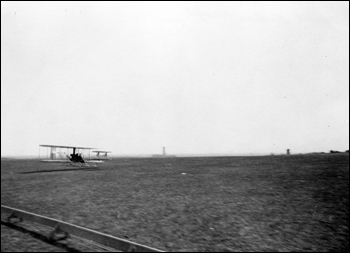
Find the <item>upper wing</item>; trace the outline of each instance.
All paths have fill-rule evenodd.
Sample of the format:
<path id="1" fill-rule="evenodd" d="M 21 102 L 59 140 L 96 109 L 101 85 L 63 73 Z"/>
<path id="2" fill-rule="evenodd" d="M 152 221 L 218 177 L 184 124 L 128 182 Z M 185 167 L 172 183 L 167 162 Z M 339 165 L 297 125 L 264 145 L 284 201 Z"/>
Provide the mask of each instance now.
<path id="1" fill-rule="evenodd" d="M 49 147 L 64 148 L 69 148 L 84 149 L 95 149 L 97 148 L 83 147 L 73 146 L 69 146 L 53 145 L 38 145 L 41 147 Z"/>

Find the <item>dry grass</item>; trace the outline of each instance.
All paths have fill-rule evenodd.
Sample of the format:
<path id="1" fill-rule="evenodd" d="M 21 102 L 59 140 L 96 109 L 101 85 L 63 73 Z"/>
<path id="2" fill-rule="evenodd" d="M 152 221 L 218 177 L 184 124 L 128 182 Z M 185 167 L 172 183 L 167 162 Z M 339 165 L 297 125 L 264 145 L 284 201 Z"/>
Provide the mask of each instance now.
<path id="1" fill-rule="evenodd" d="M 39 252 L 37 251 L 46 252 L 66 252 L 66 251 L 35 239 L 29 235 L 26 234 L 7 227 L 1 224 L 1 252 Z"/>
<path id="2" fill-rule="evenodd" d="M 66 221 L 137 242 L 169 251 L 344 251 L 349 249 L 349 155 L 329 155 L 250 157 L 174 158 L 158 159 L 145 158 L 135 159 L 118 159 L 105 163 L 97 170 L 74 170 L 60 171 L 63 167 L 57 164 L 47 164 L 36 161 L 1 161 L 1 204 L 11 206 Z M 27 172 L 46 170 L 52 172 L 28 173 Z"/>

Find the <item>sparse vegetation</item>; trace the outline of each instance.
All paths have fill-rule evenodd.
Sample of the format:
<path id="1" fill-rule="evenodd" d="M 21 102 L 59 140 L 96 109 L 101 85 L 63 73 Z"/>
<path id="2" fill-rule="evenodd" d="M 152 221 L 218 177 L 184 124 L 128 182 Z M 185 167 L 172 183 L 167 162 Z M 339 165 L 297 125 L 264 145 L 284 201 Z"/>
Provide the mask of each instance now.
<path id="1" fill-rule="evenodd" d="M 47 164 L 32 160 L 1 160 L 1 203 L 6 205 L 55 218 L 168 251 L 349 251 L 349 155 L 340 154 L 244 157 L 163 158 L 118 159 L 102 164 L 98 170 L 61 170 L 70 168 L 55 164 Z"/>
<path id="2" fill-rule="evenodd" d="M 39 240 L 33 238 L 29 235 L 7 227 L 1 224 L 1 252 L 35 252 L 39 251 L 44 252 L 66 252 L 60 248 L 50 245 Z"/>

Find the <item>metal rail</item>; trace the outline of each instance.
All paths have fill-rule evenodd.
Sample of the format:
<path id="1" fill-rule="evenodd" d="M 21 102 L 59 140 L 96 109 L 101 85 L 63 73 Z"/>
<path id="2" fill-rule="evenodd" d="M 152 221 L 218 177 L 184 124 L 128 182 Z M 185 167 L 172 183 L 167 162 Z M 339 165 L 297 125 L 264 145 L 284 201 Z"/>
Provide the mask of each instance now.
<path id="1" fill-rule="evenodd" d="M 51 218 L 10 207 L 1 205 L 1 212 L 10 214 L 9 219 L 16 218 L 22 220 L 27 220 L 47 226 L 53 228 L 52 235 L 56 232 L 62 233 L 62 232 L 68 235 L 73 235 L 84 239 L 93 241 L 94 242 L 120 251 L 127 252 L 166 252 L 157 249 L 136 243 L 120 238 L 89 229 Z"/>

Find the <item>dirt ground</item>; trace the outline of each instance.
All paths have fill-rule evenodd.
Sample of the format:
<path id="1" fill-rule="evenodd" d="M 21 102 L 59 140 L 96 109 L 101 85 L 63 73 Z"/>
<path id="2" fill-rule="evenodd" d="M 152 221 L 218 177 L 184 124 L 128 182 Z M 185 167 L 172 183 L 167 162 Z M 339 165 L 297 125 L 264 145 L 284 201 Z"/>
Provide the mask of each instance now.
<path id="1" fill-rule="evenodd" d="M 153 247 L 168 251 L 321 251 L 349 251 L 349 154 L 326 154 L 319 155 L 266 156 L 260 157 L 209 157 L 187 158 L 128 158 L 111 160 L 95 169 L 75 169 L 57 164 L 41 163 L 35 160 L 1 160 L 1 204 L 21 209 L 86 227 Z M 13 249 L 32 251 L 40 251 L 25 239 L 16 234 L 10 237 L 17 238 L 14 244 L 6 238 L 7 228 L 4 233 L 4 245 L 2 225 L 2 250 Z"/>
<path id="2" fill-rule="evenodd" d="M 29 235 L 15 230 L 7 227 L 1 224 L 1 252 L 67 252 L 59 248 L 43 242 L 34 238 Z"/>

